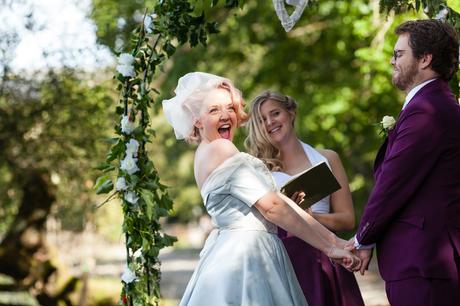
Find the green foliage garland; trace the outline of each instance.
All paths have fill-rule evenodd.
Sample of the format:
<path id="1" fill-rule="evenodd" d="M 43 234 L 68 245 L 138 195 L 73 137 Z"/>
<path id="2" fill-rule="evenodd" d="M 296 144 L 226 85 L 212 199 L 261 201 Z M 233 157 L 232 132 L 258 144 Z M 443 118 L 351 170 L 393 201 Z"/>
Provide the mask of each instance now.
<path id="1" fill-rule="evenodd" d="M 159 251 L 163 248 L 172 245 L 177 238 L 165 234 L 161 231 L 160 218 L 167 216 L 172 208 L 172 202 L 168 195 L 166 186 L 162 185 L 158 174 L 153 163 L 146 154 L 145 146 L 155 135 L 155 131 L 150 128 L 150 118 L 148 110 L 153 107 L 154 100 L 151 95 L 160 91 L 149 86 L 158 68 L 175 53 L 177 46 L 189 43 L 192 48 L 199 44 L 206 45 L 208 34 L 218 33 L 217 22 L 207 22 L 204 12 L 196 16 L 194 7 L 186 0 L 160 0 L 155 4 L 152 15 L 144 14 L 143 23 L 133 31 L 132 40 L 134 47 L 130 53 L 120 54 L 119 58 L 117 80 L 121 106 L 116 106 L 116 113 L 121 116 L 121 122 L 114 127 L 116 136 L 107 140 L 112 145 L 104 163 L 100 164 L 98 168 L 103 173 L 97 180 L 94 188 L 98 194 L 112 193 L 105 202 L 116 196 L 121 200 L 124 215 L 123 230 L 126 236 L 127 266 L 122 277 L 123 288 L 120 303 L 126 305 L 157 305 L 160 297 L 160 263 L 158 259 Z M 238 1 L 226 0 L 224 5 L 228 8 L 238 7 Z M 113 177 L 116 172 L 117 178 L 114 191 Z M 209 4 L 214 7 L 220 1 L 214 0 Z"/>

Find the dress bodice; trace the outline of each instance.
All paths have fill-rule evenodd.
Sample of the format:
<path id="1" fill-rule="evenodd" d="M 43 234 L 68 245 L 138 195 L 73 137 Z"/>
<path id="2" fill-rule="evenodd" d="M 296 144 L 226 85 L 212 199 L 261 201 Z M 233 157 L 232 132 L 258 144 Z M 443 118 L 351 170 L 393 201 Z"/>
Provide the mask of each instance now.
<path id="1" fill-rule="evenodd" d="M 315 149 L 309 145 L 305 143 L 301 142 L 303 148 L 306 155 L 310 161 L 313 167 L 314 166 L 322 162 L 326 162 L 330 169 L 329 161 Z M 316 213 L 330 213 L 330 196 L 327 196 L 311 206 L 312 211 Z M 277 171 L 273 171 L 272 175 L 278 187 L 282 186 L 293 177 L 288 174 L 283 172 Z"/>
<path id="2" fill-rule="evenodd" d="M 270 305 L 308 306 L 299 285 L 285 249 L 277 234 L 277 227 L 262 216 L 254 204 L 269 191 L 276 191 L 276 186 L 268 169 L 260 160 L 248 154 L 240 152 L 227 159 L 212 172 L 202 185 L 201 193 L 207 210 L 217 228 L 210 233 L 200 254 L 200 260 L 188 284 L 179 306 L 196 306 L 209 305 L 218 306 L 239 305 L 243 306 Z"/>
<path id="3" fill-rule="evenodd" d="M 216 227 L 221 230 L 226 229 L 244 229 L 263 230 L 273 233 L 277 233 L 277 227 L 263 217 L 259 211 L 253 205 L 264 195 L 270 191 L 277 191 L 276 186 L 270 173 L 262 161 L 246 153 L 239 152 L 226 160 L 213 171 L 207 178 L 202 187 L 201 194 L 203 198 L 204 204 Z"/>

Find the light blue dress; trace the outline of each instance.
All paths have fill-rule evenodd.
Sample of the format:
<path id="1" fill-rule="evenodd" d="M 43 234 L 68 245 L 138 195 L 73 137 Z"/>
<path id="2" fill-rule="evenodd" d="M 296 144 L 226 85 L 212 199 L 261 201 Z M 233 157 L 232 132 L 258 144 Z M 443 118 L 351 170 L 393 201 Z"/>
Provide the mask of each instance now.
<path id="1" fill-rule="evenodd" d="M 211 173 L 204 183 L 201 192 L 207 210 L 217 228 L 210 234 L 200 255 L 200 259 L 184 294 L 179 306 L 222 306 L 226 305 L 273 306 L 308 305 L 299 285 L 285 249 L 281 241 L 277 236 L 277 227 L 265 219 L 253 205 L 259 199 L 269 191 L 276 191 L 276 187 L 269 171 L 260 160 L 246 153 L 240 152 L 226 160 Z"/>

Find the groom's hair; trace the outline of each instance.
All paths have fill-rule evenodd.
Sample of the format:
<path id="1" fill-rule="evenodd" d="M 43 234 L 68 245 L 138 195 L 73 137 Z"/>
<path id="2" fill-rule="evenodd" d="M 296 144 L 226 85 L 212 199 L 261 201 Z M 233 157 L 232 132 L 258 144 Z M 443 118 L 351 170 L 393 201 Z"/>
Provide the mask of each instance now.
<path id="1" fill-rule="evenodd" d="M 446 22 L 439 20 L 428 19 L 424 20 L 407 21 L 400 25 L 395 30 L 395 34 L 400 35 L 405 34 L 409 34 L 409 45 L 412 49 L 414 57 L 418 59 L 427 54 L 432 54 L 431 69 L 435 72 L 444 80 L 449 81 L 458 70 L 459 62 L 459 45 L 458 36 L 454 28 Z"/>

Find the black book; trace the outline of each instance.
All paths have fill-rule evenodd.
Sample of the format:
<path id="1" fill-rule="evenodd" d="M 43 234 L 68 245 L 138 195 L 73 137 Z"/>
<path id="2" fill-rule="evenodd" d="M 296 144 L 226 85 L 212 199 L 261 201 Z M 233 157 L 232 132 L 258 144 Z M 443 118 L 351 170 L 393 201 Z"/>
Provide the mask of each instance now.
<path id="1" fill-rule="evenodd" d="M 280 188 L 281 192 L 290 198 L 296 191 L 303 191 L 305 195 L 304 201 L 299 205 L 303 210 L 327 196 L 340 189 L 341 187 L 333 174 L 325 162 L 320 163 L 294 176 Z"/>

